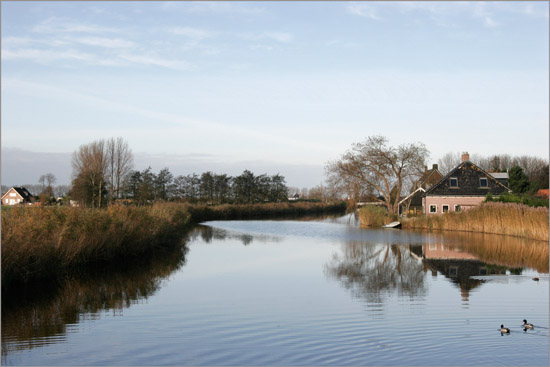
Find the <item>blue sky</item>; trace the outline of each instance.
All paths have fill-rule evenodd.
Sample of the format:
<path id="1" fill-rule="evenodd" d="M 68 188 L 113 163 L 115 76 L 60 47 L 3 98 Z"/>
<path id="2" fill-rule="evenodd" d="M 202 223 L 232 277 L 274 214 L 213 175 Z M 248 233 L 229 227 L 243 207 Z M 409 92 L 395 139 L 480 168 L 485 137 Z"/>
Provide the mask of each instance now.
<path id="1" fill-rule="evenodd" d="M 70 183 L 70 154 L 80 146 L 96 139 L 123 136 L 136 154 L 136 170 L 152 166 L 155 172 L 166 166 L 176 175 L 209 170 L 237 175 L 246 169 L 269 174 L 282 173 L 290 186 L 311 187 L 323 182 L 325 162 L 338 158 L 354 143 L 374 134 L 386 135 L 394 145 L 423 141 L 431 152 L 430 164 L 448 152 L 466 151 L 482 155 L 502 153 L 548 157 L 549 2 L 9 2 L 2 1 L 2 185 L 36 183 L 41 174 L 52 171 L 61 183 Z"/>

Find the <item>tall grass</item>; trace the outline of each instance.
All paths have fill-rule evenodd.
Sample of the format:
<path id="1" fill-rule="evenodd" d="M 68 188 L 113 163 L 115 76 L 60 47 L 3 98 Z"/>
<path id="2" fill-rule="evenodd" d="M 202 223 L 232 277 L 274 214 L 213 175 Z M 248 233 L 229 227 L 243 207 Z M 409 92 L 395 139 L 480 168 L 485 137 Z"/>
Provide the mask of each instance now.
<path id="1" fill-rule="evenodd" d="M 536 208 L 521 204 L 511 203 L 488 202 L 479 206 L 463 212 L 451 212 L 440 215 L 433 215 L 411 218 L 402 223 L 403 228 L 414 228 L 465 231 L 509 235 L 538 240 L 549 241 L 549 209 L 545 207 L 538 207 Z"/>
<path id="2" fill-rule="evenodd" d="M 393 215 L 389 215 L 385 207 L 377 206 L 365 206 L 359 209 L 359 214 L 360 222 L 361 226 L 366 227 L 380 227 L 393 221 L 397 220 L 397 216 Z"/>
<path id="3" fill-rule="evenodd" d="M 184 206 L 166 204 L 149 207 L 110 207 L 104 210 L 61 207 L 27 207 L 13 208 L 6 212 L 2 212 L 2 286 L 14 282 L 25 282 L 46 276 L 58 275 L 72 268 L 78 268 L 92 263 L 138 256 L 171 244 L 181 236 L 190 223 L 190 214 Z"/>
<path id="4" fill-rule="evenodd" d="M 1 262 L 2 288 L 19 283 L 23 283 L 46 277 L 57 277 L 93 264 L 120 261 L 141 256 L 176 244 L 191 224 L 209 220 L 264 218 L 285 215 L 300 215 L 345 210 L 345 203 L 330 205 L 318 203 L 289 203 L 253 205 L 223 205 L 219 206 L 189 205 L 174 203 L 160 203 L 145 207 L 112 206 L 105 209 L 92 209 L 61 207 L 15 207 L 8 210 L 2 210 L 1 224 L 2 256 Z"/>

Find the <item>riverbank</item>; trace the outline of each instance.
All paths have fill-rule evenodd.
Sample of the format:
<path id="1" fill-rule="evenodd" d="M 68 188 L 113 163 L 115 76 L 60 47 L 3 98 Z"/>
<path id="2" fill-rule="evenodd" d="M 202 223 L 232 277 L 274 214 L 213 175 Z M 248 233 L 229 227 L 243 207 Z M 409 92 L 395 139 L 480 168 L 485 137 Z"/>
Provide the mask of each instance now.
<path id="1" fill-rule="evenodd" d="M 479 206 L 463 212 L 449 212 L 442 215 L 421 216 L 401 220 L 402 228 L 407 229 L 417 229 L 463 231 L 506 235 L 538 240 L 549 241 L 549 209 L 545 207 L 539 207 L 535 208 L 526 205 L 511 203 L 488 202 Z"/>
<path id="2" fill-rule="evenodd" d="M 283 203 L 244 205 L 222 205 L 218 206 L 192 205 L 173 203 L 159 203 L 151 206 L 141 207 L 114 206 L 104 209 L 91 209 L 64 207 L 14 207 L 2 211 L 1 225 L 2 257 L 1 263 L 2 289 L 23 283 L 27 283 L 41 279 L 54 279 L 76 271 L 85 271 L 89 267 L 95 267 L 118 261 L 126 262 L 159 251 L 181 245 L 181 239 L 191 226 L 197 223 L 208 220 L 249 219 L 271 218 L 289 215 L 303 215 L 317 213 L 345 212 L 345 203 L 328 204 L 316 203 Z"/>

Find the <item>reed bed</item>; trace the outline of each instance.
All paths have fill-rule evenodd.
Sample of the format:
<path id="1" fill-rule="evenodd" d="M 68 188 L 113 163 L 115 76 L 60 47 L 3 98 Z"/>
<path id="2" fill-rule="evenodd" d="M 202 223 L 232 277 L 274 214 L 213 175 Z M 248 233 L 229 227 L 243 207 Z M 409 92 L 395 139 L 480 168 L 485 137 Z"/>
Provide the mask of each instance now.
<path id="1" fill-rule="evenodd" d="M 433 215 L 410 218 L 402 223 L 403 228 L 417 228 L 426 229 L 463 231 L 498 234 L 506 235 L 545 241 L 549 241 L 549 209 L 545 207 L 538 207 L 536 208 L 521 204 L 511 203 L 487 202 L 477 207 L 463 212 L 451 212 L 440 215 Z"/>
<path id="2" fill-rule="evenodd" d="M 397 216 L 393 215 L 389 215 L 385 207 L 377 206 L 363 206 L 359 211 L 360 225 L 363 227 L 380 227 L 393 221 L 397 220 Z"/>
<path id="3" fill-rule="evenodd" d="M 113 206 L 103 209 L 93 209 L 62 207 L 17 207 L 2 210 L 1 224 L 2 256 L 1 262 L 2 288 L 19 283 L 25 283 L 42 278 L 58 277 L 93 264 L 124 261 L 179 244 L 179 240 L 192 224 L 208 220 L 243 219 L 274 217 L 286 215 L 303 215 L 311 213 L 324 213 L 345 210 L 345 204 L 299 203 L 258 204 L 254 205 L 222 205 L 218 206 L 192 205 L 177 203 L 158 203 L 147 207 Z"/>
<path id="4" fill-rule="evenodd" d="M 94 263 L 136 257 L 172 244 L 181 236 L 190 223 L 190 215 L 185 206 L 165 204 L 148 207 L 110 207 L 106 209 L 86 209 L 63 207 L 28 207 L 12 208 L 6 212 L 2 212 L 2 270 L 2 286 L 12 283 L 25 282 L 44 277 L 60 275 L 73 268 L 78 268 Z"/>

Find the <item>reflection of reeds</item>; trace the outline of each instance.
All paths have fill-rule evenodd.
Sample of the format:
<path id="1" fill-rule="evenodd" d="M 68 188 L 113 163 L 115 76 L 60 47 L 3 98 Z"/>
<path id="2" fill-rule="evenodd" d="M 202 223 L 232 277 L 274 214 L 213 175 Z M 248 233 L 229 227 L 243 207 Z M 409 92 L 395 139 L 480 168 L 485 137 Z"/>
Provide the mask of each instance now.
<path id="1" fill-rule="evenodd" d="M 548 243 L 544 242 L 515 237 L 489 234 L 473 233 L 456 233 L 445 233 L 444 238 L 445 244 L 457 247 L 462 251 L 466 252 L 475 256 L 484 263 L 500 265 L 510 268 L 529 268 L 536 269 L 538 272 L 549 273 L 549 248 Z"/>
<path id="2" fill-rule="evenodd" d="M 178 247 L 167 251 L 157 253 L 150 257 L 145 257 L 132 264 L 114 265 L 63 279 L 59 285 L 42 284 L 27 288 L 13 289 L 8 293 L 3 292 L 2 309 L 2 355 L 14 350 L 32 348 L 48 342 L 48 337 L 65 337 L 67 325 L 74 324 L 85 318 L 98 319 L 102 311 L 109 310 L 119 312 L 142 299 L 150 297 L 160 288 L 161 282 L 182 266 L 185 261 L 185 247 Z"/>
<path id="3" fill-rule="evenodd" d="M 431 215 L 412 218 L 402 222 L 403 228 L 416 228 L 465 231 L 486 233 L 501 234 L 546 241 L 549 241 L 549 208 L 541 207 L 536 208 L 514 203 L 498 203 L 485 203 L 475 208 L 462 212 L 450 212 L 443 215 Z"/>

